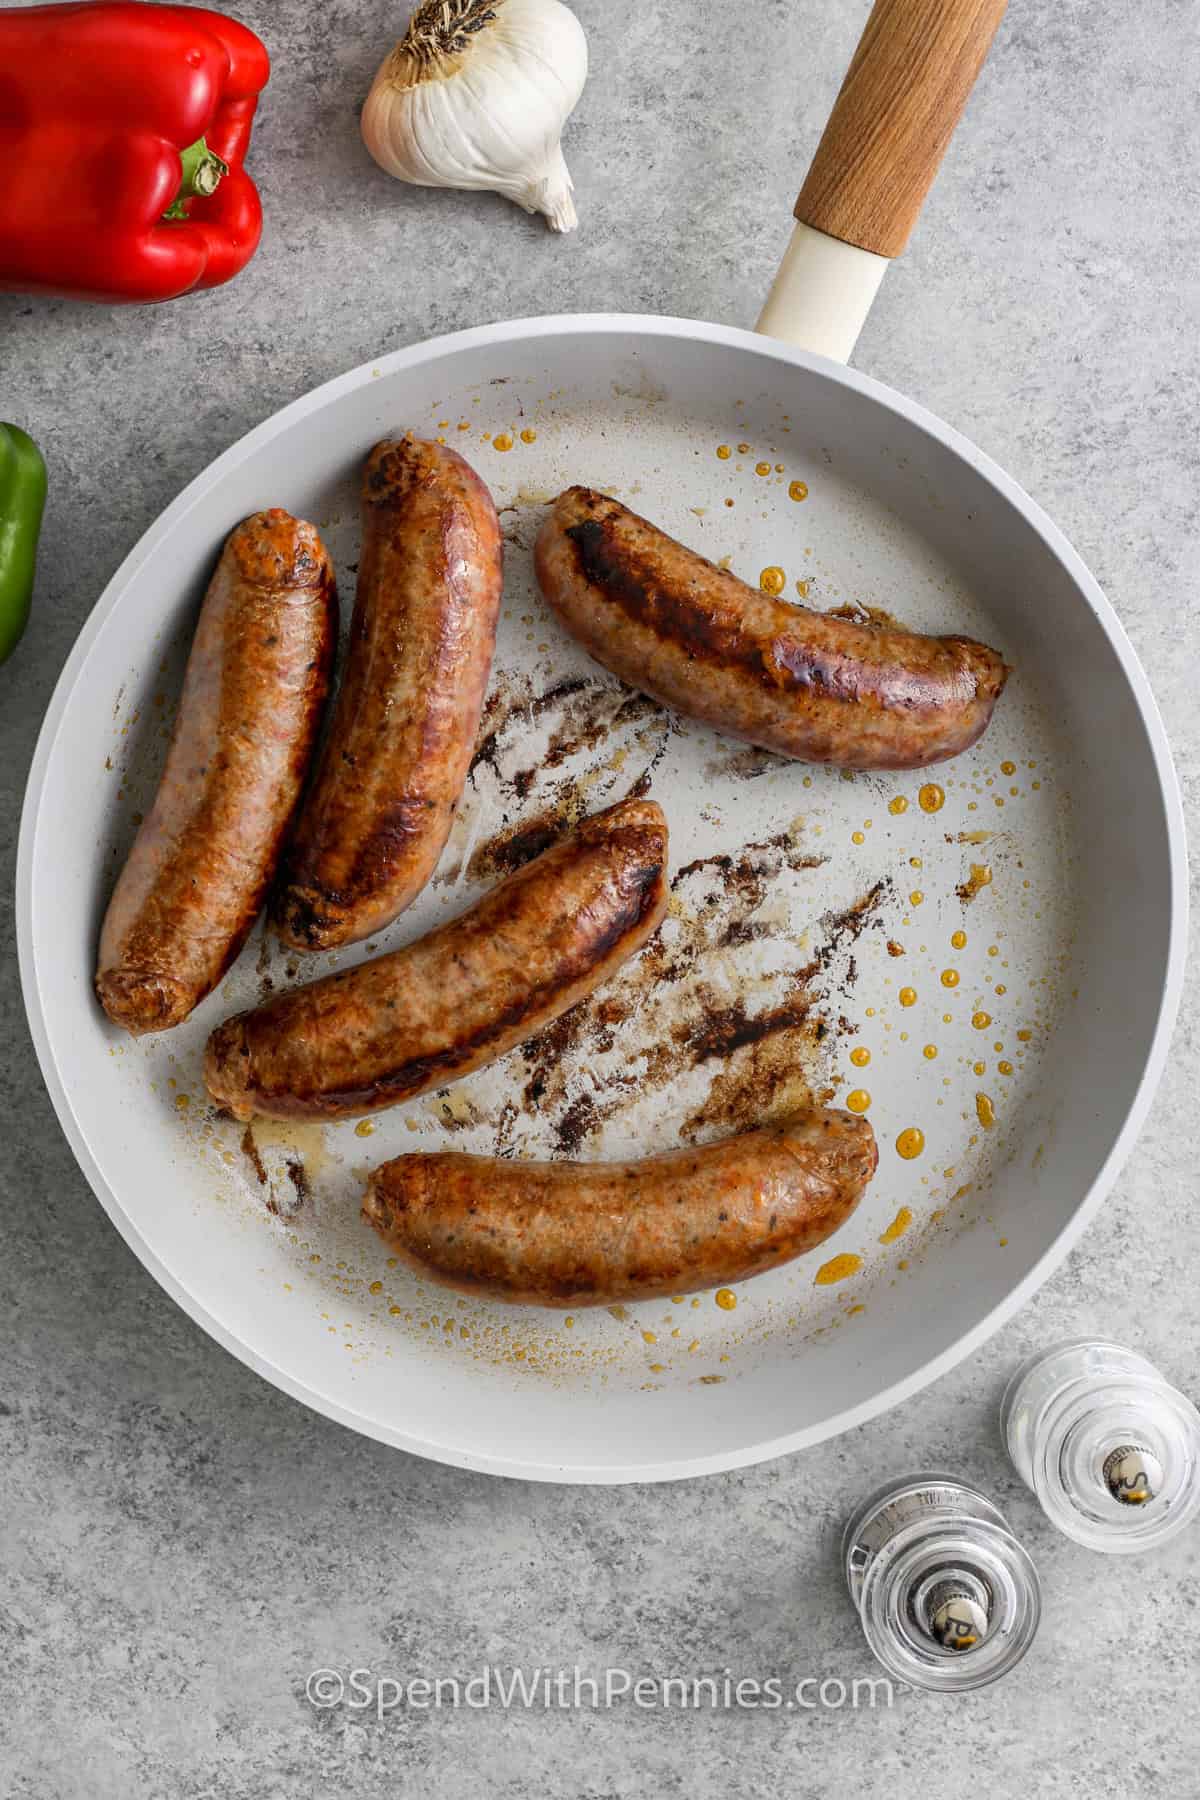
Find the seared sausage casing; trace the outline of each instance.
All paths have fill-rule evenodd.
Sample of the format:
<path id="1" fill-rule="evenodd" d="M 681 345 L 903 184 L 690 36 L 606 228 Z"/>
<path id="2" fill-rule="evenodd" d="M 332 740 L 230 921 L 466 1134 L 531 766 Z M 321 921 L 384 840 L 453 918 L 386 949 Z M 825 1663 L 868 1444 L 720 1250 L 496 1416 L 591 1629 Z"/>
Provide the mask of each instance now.
<path id="1" fill-rule="evenodd" d="M 394 1253 L 419 1274 L 467 1293 L 514 1303 L 576 1308 L 665 1297 L 740 1281 L 780 1266 L 825 1241 L 853 1211 L 878 1164 L 874 1135 L 866 1119 L 838 1111 L 820 1111 L 700 1149 L 679 1150 L 646 1161 L 590 1164 L 523 1162 L 450 1153 L 404 1155 L 384 1165 L 369 1179 L 362 1211 Z"/>
<path id="2" fill-rule="evenodd" d="M 954 756 L 972 746 L 985 731 L 1009 672 L 998 652 L 962 637 L 932 637 L 836 617 L 785 603 L 749 586 L 678 543 L 618 502 L 585 487 L 571 487 L 559 497 L 538 538 L 535 563 L 542 592 L 569 630 L 598 661 L 636 688 L 725 732 L 788 758 L 855 769 L 916 769 Z"/>
<path id="3" fill-rule="evenodd" d="M 434 443 L 405 438 L 378 444 L 367 459 L 362 484 L 363 535 L 347 662 L 326 742 L 285 859 L 271 913 L 283 942 L 298 950 L 326 949 L 359 941 L 386 927 L 425 888 L 445 844 L 468 772 L 494 650 L 502 587 L 502 544 L 495 507 L 484 483 L 456 452 Z"/>
<path id="4" fill-rule="evenodd" d="M 218 1027 L 208 1042 L 205 1078 L 213 1098 L 237 1117 L 344 1118 L 375 1112 L 457 1079 L 497 1059 L 586 996 L 644 944 L 666 914 L 667 826 L 659 806 L 640 800 L 624 802 L 585 821 L 572 835 L 502 882 L 463 915 L 400 950 L 291 991 Z"/>
<path id="5" fill-rule="evenodd" d="M 264 900 L 310 762 L 329 686 L 337 633 L 337 600 L 332 566 L 315 527 L 275 508 L 247 519 L 230 535 L 204 601 L 187 666 L 183 694 L 161 784 L 116 885 L 102 928 L 95 990 L 110 1019 L 136 1034 L 165 1029 L 183 1021 L 232 965 Z"/>

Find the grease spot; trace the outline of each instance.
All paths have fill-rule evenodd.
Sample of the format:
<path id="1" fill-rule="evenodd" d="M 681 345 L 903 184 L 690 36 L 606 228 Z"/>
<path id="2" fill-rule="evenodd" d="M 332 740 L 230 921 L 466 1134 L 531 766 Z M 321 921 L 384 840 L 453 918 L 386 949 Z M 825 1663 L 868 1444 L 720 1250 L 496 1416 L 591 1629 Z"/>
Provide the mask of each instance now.
<path id="1" fill-rule="evenodd" d="M 819 1268 L 814 1277 L 814 1285 L 833 1285 L 851 1277 L 861 1269 L 863 1261 L 862 1257 L 853 1253 L 843 1253 L 830 1259 Z"/>
<path id="2" fill-rule="evenodd" d="M 892 1222 L 879 1237 L 878 1242 L 883 1245 L 888 1245 L 897 1241 L 908 1229 L 912 1222 L 913 1215 L 909 1207 L 901 1207 L 897 1212 Z"/>

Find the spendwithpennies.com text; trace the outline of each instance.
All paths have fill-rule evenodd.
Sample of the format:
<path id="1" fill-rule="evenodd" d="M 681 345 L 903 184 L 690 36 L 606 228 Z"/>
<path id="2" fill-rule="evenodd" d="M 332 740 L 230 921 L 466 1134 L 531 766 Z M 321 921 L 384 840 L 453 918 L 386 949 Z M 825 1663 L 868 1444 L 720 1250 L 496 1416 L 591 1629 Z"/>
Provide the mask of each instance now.
<path id="1" fill-rule="evenodd" d="M 725 1711 L 886 1710 L 894 1705 L 893 1684 L 885 1677 L 788 1676 L 740 1677 L 728 1669 L 709 1676 L 653 1675 L 614 1667 L 591 1673 L 577 1666 L 570 1668 L 485 1666 L 468 1675 L 392 1675 L 367 1668 L 313 1670 L 305 1683 L 305 1696 L 314 1710 L 367 1714 L 381 1720 L 393 1713 L 406 1711 L 475 1710 L 575 1711 L 630 1706 L 640 1710 Z"/>

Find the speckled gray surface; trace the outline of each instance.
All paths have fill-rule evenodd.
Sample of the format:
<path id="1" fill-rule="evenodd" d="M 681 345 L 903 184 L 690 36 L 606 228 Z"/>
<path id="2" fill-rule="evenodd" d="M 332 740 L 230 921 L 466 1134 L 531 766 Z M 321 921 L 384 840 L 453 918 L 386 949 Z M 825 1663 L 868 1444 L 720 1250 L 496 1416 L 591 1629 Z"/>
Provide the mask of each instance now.
<path id="1" fill-rule="evenodd" d="M 73 638 L 117 562 L 174 494 L 242 431 L 323 378 L 426 335 L 507 315 L 595 308 L 666 311 L 750 324 L 787 235 L 790 203 L 866 9 L 825 0 L 578 2 L 592 42 L 593 75 L 568 139 L 583 229 L 564 243 L 498 201 L 399 190 L 364 158 L 354 114 L 398 14 L 375 0 L 247 0 L 241 13 L 271 44 L 276 63 L 253 153 L 270 221 L 262 253 L 237 285 L 181 307 L 128 312 L 0 297 L 0 411 L 36 432 L 53 468 L 36 618 L 21 652 L 0 676 L 0 1079 L 5 1097 L 0 1395 L 0 1793 L 35 1800 L 422 1794 L 598 1796 L 953 1792 L 1056 1796 L 1193 1791 L 1200 1736 L 1195 1700 L 1200 1536 L 1144 1561 L 1099 1561 L 1051 1534 L 1000 1455 L 994 1417 L 1002 1379 L 1031 1345 L 1099 1328 L 1140 1345 L 1187 1388 L 1200 1385 L 1193 1124 L 1200 1059 L 1192 980 L 1167 1077 L 1139 1149 L 1086 1243 L 1028 1309 L 975 1359 L 900 1410 L 809 1456 L 681 1487 L 595 1491 L 527 1487 L 421 1464 L 309 1415 L 219 1350 L 165 1298 L 111 1229 L 76 1169 L 45 1096 L 24 1025 L 13 938 L 12 869 L 21 792 L 41 715 Z M 1110 0 L 1017 0 L 911 252 L 890 274 L 856 361 L 960 425 L 1040 498 L 1098 573 L 1139 649 L 1167 720 L 1194 826 L 1200 799 L 1195 552 L 1200 444 L 1200 116 L 1194 103 L 1200 16 L 1188 0 L 1137 12 Z M 610 1711 L 316 1712 L 302 1693 L 311 1668 L 467 1675 L 485 1663 L 849 1679 L 872 1672 L 836 1570 L 836 1537 L 847 1505 L 873 1483 L 922 1463 L 957 1467 L 998 1496 L 1031 1544 L 1048 1589 L 1049 1623 L 1028 1662 L 1002 1686 L 956 1703 L 903 1695 L 891 1712 Z"/>

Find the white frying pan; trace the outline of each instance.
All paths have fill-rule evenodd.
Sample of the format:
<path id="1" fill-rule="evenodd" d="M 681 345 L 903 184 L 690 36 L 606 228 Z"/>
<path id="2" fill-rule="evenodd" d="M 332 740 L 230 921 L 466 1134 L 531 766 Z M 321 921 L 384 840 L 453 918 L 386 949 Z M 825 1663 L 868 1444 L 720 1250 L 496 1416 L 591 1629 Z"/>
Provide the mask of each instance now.
<path id="1" fill-rule="evenodd" d="M 117 1227 L 161 1284 L 226 1347 L 308 1405 L 384 1441 L 451 1463 L 541 1479 L 610 1482 L 722 1470 L 818 1442 L 910 1394 L 975 1347 L 1046 1279 L 1101 1203 L 1146 1114 L 1180 993 L 1185 919 L 1184 825 L 1167 746 L 1144 675 L 1097 584 L 1039 508 L 968 442 L 908 401 L 842 365 L 888 257 L 900 247 L 991 36 L 1003 0 L 879 0 L 799 207 L 803 219 L 765 316 L 772 338 L 694 322 L 600 315 L 496 325 L 402 352 L 326 385 L 258 428 L 191 484 L 135 548 L 96 607 L 57 686 L 32 767 L 20 845 L 17 924 L 27 1007 L 46 1082 L 82 1168 Z M 648 779 L 673 826 L 674 901 L 656 977 L 639 961 L 558 1030 L 478 1076 L 361 1127 L 255 1128 L 252 1141 L 210 1112 L 199 1075 L 202 1043 L 217 1020 L 292 976 L 281 954 L 256 936 L 229 978 L 183 1029 L 134 1044 L 109 1028 L 90 995 L 96 931 L 112 878 L 156 781 L 197 603 L 224 535 L 249 510 L 281 504 L 323 525 L 348 593 L 357 556 L 356 475 L 368 446 L 397 427 L 447 436 L 493 485 L 510 537 L 505 613 L 484 736 L 457 828 L 433 885 L 385 939 L 402 943 L 462 906 L 539 837 Z M 772 761 L 624 691 L 564 636 L 535 594 L 528 551 L 545 499 L 573 480 L 610 488 L 678 536 L 755 581 L 769 567 L 816 606 L 879 606 L 924 629 L 967 631 L 1001 647 L 1017 671 L 978 750 L 934 773 L 940 796 L 915 777 L 856 777 Z M 824 1092 L 868 1106 L 882 1147 L 880 1173 L 859 1212 L 821 1252 L 730 1293 L 569 1318 L 460 1300 L 404 1276 L 357 1217 L 362 1170 L 400 1150 L 449 1144 L 485 1152 L 603 1157 L 702 1139 Z"/>

